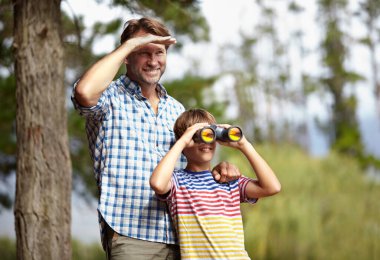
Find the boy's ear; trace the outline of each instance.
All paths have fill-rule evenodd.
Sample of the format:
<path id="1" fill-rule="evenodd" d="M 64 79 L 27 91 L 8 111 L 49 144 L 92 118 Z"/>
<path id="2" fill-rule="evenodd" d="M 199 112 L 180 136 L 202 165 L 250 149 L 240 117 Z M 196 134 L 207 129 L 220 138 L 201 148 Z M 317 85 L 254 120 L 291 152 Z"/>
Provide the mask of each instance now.
<path id="1" fill-rule="evenodd" d="M 125 57 L 124 62 L 124 64 L 128 64 L 128 57 Z"/>

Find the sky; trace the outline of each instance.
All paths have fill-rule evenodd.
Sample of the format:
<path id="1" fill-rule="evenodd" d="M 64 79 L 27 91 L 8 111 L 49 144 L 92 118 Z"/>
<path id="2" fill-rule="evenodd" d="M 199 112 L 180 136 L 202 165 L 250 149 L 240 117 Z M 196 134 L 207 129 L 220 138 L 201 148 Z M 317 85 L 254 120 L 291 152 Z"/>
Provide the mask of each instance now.
<path id="1" fill-rule="evenodd" d="M 211 28 L 211 42 L 207 44 L 186 44 L 180 54 L 169 54 L 167 70 L 162 80 L 180 78 L 185 72 L 192 69 L 192 65 L 188 60 L 201 59 L 200 70 L 205 75 L 212 75 L 219 71 L 219 65 L 217 59 L 219 46 L 228 43 L 239 43 L 239 30 L 250 33 L 258 17 L 257 11 L 251 1 L 239 0 L 230 1 L 226 0 L 203 0 L 201 4 L 202 10 Z M 368 150 L 375 153 L 380 157 L 380 125 L 374 113 L 374 101 L 368 85 L 364 85 L 355 90 L 359 99 L 359 108 L 358 113 L 364 140 L 368 146 Z M 97 220 L 96 205 L 88 205 L 74 194 L 72 200 L 72 235 L 87 243 L 95 242 L 99 243 L 99 232 Z M 61 7 L 70 14 L 83 15 L 85 24 L 89 26 L 98 21 L 108 21 L 117 16 L 126 20 L 137 17 L 126 13 L 120 8 L 109 9 L 107 2 L 99 5 L 93 0 L 64 0 Z M 281 21 L 280 37 L 289 37 L 286 33 L 293 25 L 301 26 L 307 33 L 304 44 L 311 49 L 317 48 L 319 30 L 314 20 L 317 15 L 316 7 L 311 3 L 315 1 L 306 1 L 309 5 L 305 5 L 305 11 L 301 24 L 298 19 L 287 18 L 284 1 L 276 1 L 280 16 L 285 17 Z M 325 139 L 319 134 L 315 128 L 311 128 L 312 142 L 311 153 L 317 156 L 321 156 L 327 152 L 327 144 Z M 6 235 L 14 238 L 13 211 L 0 213 L 0 222 L 2 226 L 0 230 L 0 236 Z M 324 117 L 327 113 L 317 97 L 311 97 L 308 102 L 308 107 L 310 115 L 309 125 L 314 116 Z M 114 44 L 115 38 L 110 36 L 97 43 L 94 47 L 95 52 L 102 53 L 112 51 Z M 311 70 L 317 66 L 318 60 L 315 56 L 311 56 L 302 64 L 297 64 L 297 56 L 291 53 L 295 66 L 303 66 Z M 368 53 L 363 49 L 359 48 L 352 56 L 352 64 L 360 64 L 363 60 L 368 58 Z M 231 83 L 228 78 L 218 83 L 218 87 L 227 87 Z M 367 66 L 356 66 L 364 73 L 369 70 Z M 360 33 L 361 29 L 355 25 L 351 26 Z"/>

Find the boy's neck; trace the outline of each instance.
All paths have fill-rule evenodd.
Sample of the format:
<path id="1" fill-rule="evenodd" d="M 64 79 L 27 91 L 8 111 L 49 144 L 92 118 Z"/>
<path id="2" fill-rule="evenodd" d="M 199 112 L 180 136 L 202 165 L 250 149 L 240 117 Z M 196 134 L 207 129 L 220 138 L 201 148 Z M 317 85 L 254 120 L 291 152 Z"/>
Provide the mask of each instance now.
<path id="1" fill-rule="evenodd" d="M 206 171 L 210 171 L 210 163 L 206 163 L 201 165 L 202 164 L 196 164 L 188 163 L 185 169 L 192 172 L 199 172 Z"/>

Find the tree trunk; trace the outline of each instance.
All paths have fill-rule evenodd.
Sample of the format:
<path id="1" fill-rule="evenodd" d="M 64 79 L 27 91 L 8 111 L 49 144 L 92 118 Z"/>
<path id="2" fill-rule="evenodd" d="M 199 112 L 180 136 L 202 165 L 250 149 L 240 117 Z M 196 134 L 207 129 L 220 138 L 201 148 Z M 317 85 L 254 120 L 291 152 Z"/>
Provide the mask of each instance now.
<path id="1" fill-rule="evenodd" d="M 71 259 L 71 164 L 68 147 L 67 118 L 65 104 L 63 45 L 60 36 L 60 0 L 13 0 L 14 8 L 14 43 L 17 109 L 16 122 L 17 144 L 17 163 L 16 198 L 14 210 L 17 245 L 17 259 Z"/>

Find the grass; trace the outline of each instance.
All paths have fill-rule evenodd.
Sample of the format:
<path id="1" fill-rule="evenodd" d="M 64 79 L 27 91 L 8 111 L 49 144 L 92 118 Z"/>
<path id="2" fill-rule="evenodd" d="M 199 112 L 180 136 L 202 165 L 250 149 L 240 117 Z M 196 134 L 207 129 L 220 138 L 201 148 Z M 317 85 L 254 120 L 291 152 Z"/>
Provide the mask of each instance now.
<path id="1" fill-rule="evenodd" d="M 103 260 L 106 258 L 103 250 L 100 245 L 96 243 L 92 244 L 84 244 L 77 240 L 72 240 L 72 260 Z M 4 237 L 0 237 L 0 244 L 1 260 L 13 260 L 17 259 L 16 254 L 16 241 L 12 239 Z"/>
<path id="2" fill-rule="evenodd" d="M 257 146 L 257 150 L 267 161 L 275 171 L 282 185 L 282 191 L 275 196 L 261 199 L 256 205 L 242 205 L 243 218 L 245 230 L 246 248 L 252 259 L 293 259 L 321 259 L 325 260 L 332 259 L 380 259 L 380 204 L 378 200 L 380 196 L 380 184 L 366 179 L 365 174 L 353 160 L 331 153 L 327 158 L 321 159 L 311 158 L 300 149 L 290 146 Z M 247 160 L 239 154 L 232 150 L 224 150 L 221 155 L 226 159 L 228 158 L 240 167 L 243 174 L 253 177 Z"/>

